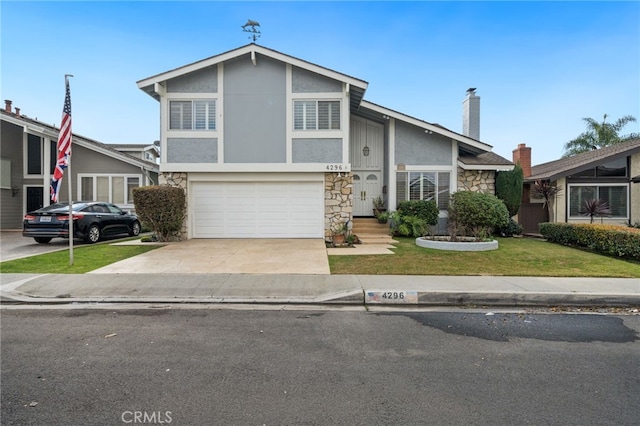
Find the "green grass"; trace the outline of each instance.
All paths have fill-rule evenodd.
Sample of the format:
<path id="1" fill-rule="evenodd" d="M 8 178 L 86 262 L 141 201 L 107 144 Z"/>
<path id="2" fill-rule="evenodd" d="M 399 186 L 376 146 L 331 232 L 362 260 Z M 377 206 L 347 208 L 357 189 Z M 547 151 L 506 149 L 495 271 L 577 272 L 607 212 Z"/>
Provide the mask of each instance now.
<path id="1" fill-rule="evenodd" d="M 55 252 L 8 261 L 0 263 L 0 273 L 41 273 L 64 274 L 83 274 L 102 267 L 149 251 L 161 247 L 160 245 L 134 245 L 128 246 L 122 245 L 99 244 L 74 248 L 73 253 L 74 261 L 72 266 L 69 265 L 69 249 Z"/>
<path id="2" fill-rule="evenodd" d="M 609 257 L 578 249 L 529 238 L 498 238 L 500 248 L 494 251 L 476 252 L 464 252 L 442 251 L 417 247 L 413 238 L 396 238 L 399 242 L 394 255 L 346 256 L 329 256 L 329 263 L 332 274 L 414 275 L 486 275 L 509 276 L 592 277 L 603 277 L 640 278 L 640 262 Z"/>

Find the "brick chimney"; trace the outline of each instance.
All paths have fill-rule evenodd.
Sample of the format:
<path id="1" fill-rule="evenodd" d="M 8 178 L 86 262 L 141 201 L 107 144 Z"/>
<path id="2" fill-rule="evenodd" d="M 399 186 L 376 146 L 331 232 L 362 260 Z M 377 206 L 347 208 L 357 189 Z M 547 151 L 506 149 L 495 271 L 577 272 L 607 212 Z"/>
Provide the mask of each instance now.
<path id="1" fill-rule="evenodd" d="M 480 97 L 476 96 L 475 92 L 476 88 L 469 88 L 466 93 L 467 93 L 466 97 L 463 102 L 463 134 L 471 138 L 478 140 L 480 139 Z"/>
<path id="2" fill-rule="evenodd" d="M 513 151 L 513 163 L 519 163 L 523 171 L 524 178 L 531 176 L 531 148 L 526 146 L 526 144 L 522 143 Z"/>
<path id="3" fill-rule="evenodd" d="M 20 116 L 20 108 L 16 107 L 15 110 L 15 114 L 16 116 Z"/>
<path id="4" fill-rule="evenodd" d="M 5 110 L 6 112 L 11 113 L 12 111 L 12 101 L 10 100 L 5 100 Z"/>

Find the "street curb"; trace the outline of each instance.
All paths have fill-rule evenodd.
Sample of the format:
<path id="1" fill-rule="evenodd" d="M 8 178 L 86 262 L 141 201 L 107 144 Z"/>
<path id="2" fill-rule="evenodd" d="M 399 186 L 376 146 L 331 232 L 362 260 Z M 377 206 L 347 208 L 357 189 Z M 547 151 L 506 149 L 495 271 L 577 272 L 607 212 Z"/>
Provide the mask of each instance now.
<path id="1" fill-rule="evenodd" d="M 249 298 L 233 297 L 148 297 L 85 297 L 81 298 L 67 297 L 50 298 L 27 296 L 29 295 L 0 294 L 0 303 L 41 304 L 83 304 L 106 303 L 144 303 L 211 304 L 264 304 L 329 305 L 342 304 L 346 305 L 385 306 L 470 306 L 518 307 L 533 306 L 610 306 L 615 307 L 640 306 L 640 294 L 619 295 L 560 293 L 541 294 L 537 293 L 485 293 L 451 292 L 418 292 L 418 298 L 417 303 L 379 302 L 365 302 L 365 290 L 317 297 L 280 298 L 276 297 Z"/>

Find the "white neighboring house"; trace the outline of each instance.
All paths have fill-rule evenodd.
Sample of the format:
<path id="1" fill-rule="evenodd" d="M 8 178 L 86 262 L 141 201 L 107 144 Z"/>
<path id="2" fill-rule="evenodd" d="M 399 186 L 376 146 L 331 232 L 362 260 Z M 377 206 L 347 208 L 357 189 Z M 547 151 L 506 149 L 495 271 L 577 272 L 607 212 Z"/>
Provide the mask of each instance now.
<path id="1" fill-rule="evenodd" d="M 512 162 L 491 152 L 491 146 L 479 141 L 479 99 L 472 88 L 463 103 L 465 135 L 364 100 L 368 82 L 255 44 L 250 44 L 239 48 L 138 81 L 138 87 L 158 101 L 161 115 L 160 150 L 160 182 L 183 187 L 187 193 L 188 209 L 185 227 L 185 238 L 330 238 L 332 228 L 353 218 L 373 216 L 372 199 L 382 197 L 387 208 L 394 210 L 399 201 L 410 199 L 435 199 L 442 210 L 443 221 L 450 194 L 458 190 L 473 190 L 494 193 L 495 171 L 513 169 Z"/>

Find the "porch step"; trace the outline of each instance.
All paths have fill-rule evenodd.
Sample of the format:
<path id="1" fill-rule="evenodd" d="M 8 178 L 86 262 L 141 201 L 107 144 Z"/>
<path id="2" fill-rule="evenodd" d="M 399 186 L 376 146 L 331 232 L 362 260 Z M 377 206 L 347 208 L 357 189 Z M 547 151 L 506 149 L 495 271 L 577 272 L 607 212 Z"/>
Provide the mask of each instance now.
<path id="1" fill-rule="evenodd" d="M 352 223 L 352 232 L 357 235 L 360 241 L 364 244 L 391 244 L 398 242 L 392 238 L 390 234 L 389 223 L 383 224 L 379 223 L 377 219 L 373 218 L 355 218 Z"/>

